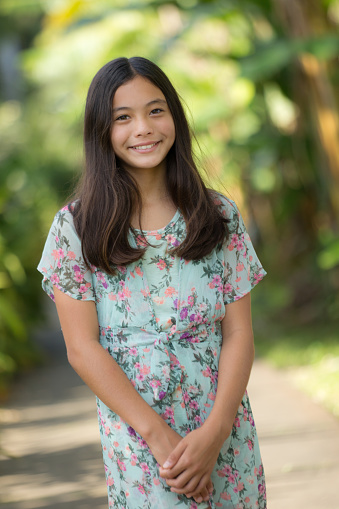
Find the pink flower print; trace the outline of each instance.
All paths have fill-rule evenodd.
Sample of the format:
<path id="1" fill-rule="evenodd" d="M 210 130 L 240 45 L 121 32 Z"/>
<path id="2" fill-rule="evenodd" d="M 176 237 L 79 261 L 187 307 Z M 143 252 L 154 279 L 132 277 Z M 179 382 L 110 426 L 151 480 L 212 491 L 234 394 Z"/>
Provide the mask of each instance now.
<path id="1" fill-rule="evenodd" d="M 158 478 L 154 477 L 153 480 L 154 485 L 158 486 L 160 484 L 160 480 Z"/>
<path id="2" fill-rule="evenodd" d="M 215 288 L 215 284 L 212 282 L 211 281 L 208 285 L 210 289 L 214 289 Z"/>
<path id="3" fill-rule="evenodd" d="M 165 296 L 168 297 L 172 297 L 172 296 L 177 294 L 177 292 L 174 287 L 170 287 L 166 288 L 165 292 Z"/>
<path id="4" fill-rule="evenodd" d="M 234 426 L 236 427 L 240 427 L 240 421 L 239 417 L 236 417 L 234 421 Z"/>
<path id="5" fill-rule="evenodd" d="M 252 450 L 253 448 L 253 444 L 252 440 L 249 439 L 247 443 L 249 450 Z"/>
<path id="6" fill-rule="evenodd" d="M 243 482 L 239 481 L 237 487 L 239 492 L 242 492 L 240 491 L 244 490 L 244 486 Z"/>
<path id="7" fill-rule="evenodd" d="M 73 271 L 75 272 L 80 271 L 80 267 L 78 265 L 74 265 L 73 267 Z"/>
<path id="8" fill-rule="evenodd" d="M 114 451 L 113 448 L 110 448 L 108 453 L 108 457 L 111 459 L 112 459 L 114 455 Z"/>
<path id="9" fill-rule="evenodd" d="M 191 295 L 189 295 L 187 300 L 188 304 L 188 305 L 192 307 L 194 304 L 194 297 Z"/>
<path id="10" fill-rule="evenodd" d="M 134 466 L 137 464 L 138 459 L 136 454 L 132 453 L 131 456 L 131 465 Z"/>
<path id="11" fill-rule="evenodd" d="M 250 502 L 250 498 L 248 497 L 245 498 L 245 503 L 249 504 L 248 503 Z"/>
<path id="12" fill-rule="evenodd" d="M 214 275 L 213 280 L 212 278 L 212 283 L 214 283 L 217 287 L 222 281 L 220 275 Z"/>
<path id="13" fill-rule="evenodd" d="M 51 279 L 50 277 L 52 283 L 54 284 L 58 284 L 60 281 L 60 279 L 58 275 L 54 273 L 53 275 L 52 273 Z"/>
<path id="14" fill-rule="evenodd" d="M 125 287 L 123 290 L 123 291 L 125 298 L 130 298 L 131 296 L 131 292 L 128 287 Z"/>
<path id="15" fill-rule="evenodd" d="M 226 293 L 226 294 L 231 292 L 233 288 L 231 284 L 227 283 L 228 284 L 224 285 L 224 293 Z"/>
<path id="16" fill-rule="evenodd" d="M 140 370 L 140 372 L 144 375 L 146 375 L 150 373 L 150 366 L 145 365 L 144 364 Z"/>
<path id="17" fill-rule="evenodd" d="M 243 251 L 244 247 L 244 243 L 241 241 L 240 240 L 237 244 L 237 250 L 241 252 Z"/>
<path id="18" fill-rule="evenodd" d="M 133 347 L 129 349 L 129 354 L 134 356 L 137 355 L 138 351 L 137 348 Z"/>
<path id="19" fill-rule="evenodd" d="M 165 301 L 164 297 L 157 296 L 153 298 L 153 302 L 154 302 L 158 305 L 163 305 Z"/>
<path id="20" fill-rule="evenodd" d="M 167 241 L 167 242 L 173 245 L 174 244 L 176 240 L 174 236 L 170 234 L 169 234 L 165 237 Z"/>
<path id="21" fill-rule="evenodd" d="M 198 507 L 196 502 L 192 501 L 190 507 L 190 509 L 197 509 L 197 507 Z"/>
<path id="22" fill-rule="evenodd" d="M 61 248 L 58 249 L 59 256 L 60 258 L 64 258 L 65 257 L 64 250 Z"/>
<path id="23" fill-rule="evenodd" d="M 110 433 L 110 429 L 109 426 L 105 426 L 105 434 L 107 437 Z"/>
<path id="24" fill-rule="evenodd" d="M 155 379 L 151 380 L 150 385 L 152 388 L 156 388 L 161 386 L 161 382 L 158 380 L 153 380 Z"/>
<path id="25" fill-rule="evenodd" d="M 161 259 L 162 260 L 158 260 L 160 261 L 156 263 L 158 264 L 156 264 L 159 269 L 162 270 L 166 268 L 166 263 L 165 261 Z"/>
<path id="26" fill-rule="evenodd" d="M 183 393 L 183 400 L 186 404 L 187 403 L 190 401 L 190 397 L 186 391 Z"/>
<path id="27" fill-rule="evenodd" d="M 214 393 L 210 392 L 209 394 L 208 392 L 208 399 L 212 400 L 213 401 L 215 400 L 216 396 Z"/>
<path id="28" fill-rule="evenodd" d="M 231 500 L 231 495 L 225 492 L 223 492 L 220 494 L 220 498 L 222 498 L 224 500 Z"/>
<path id="29" fill-rule="evenodd" d="M 140 493 L 145 494 L 145 490 L 143 486 L 140 484 L 139 483 L 138 489 Z"/>
<path id="30" fill-rule="evenodd" d="M 189 404 L 189 407 L 194 409 L 198 409 L 199 407 L 198 403 L 195 400 L 191 400 Z"/>
<path id="31" fill-rule="evenodd" d="M 235 448 L 234 451 L 234 455 L 237 456 L 240 454 L 240 449 L 239 448 Z"/>
<path id="32" fill-rule="evenodd" d="M 53 256 L 55 260 L 59 260 L 60 256 L 58 250 L 53 250 L 52 252 L 52 256 Z"/>
<path id="33" fill-rule="evenodd" d="M 117 460 L 118 466 L 121 471 L 126 471 L 126 467 L 123 461 L 122 461 L 118 458 Z"/>
<path id="34" fill-rule="evenodd" d="M 239 272 L 243 271 L 244 269 L 244 264 L 242 263 L 238 263 L 236 267 L 236 271 Z"/>
<path id="35" fill-rule="evenodd" d="M 203 376 L 206 377 L 210 377 L 212 373 L 211 369 L 208 365 L 206 369 L 202 371 Z"/>
<path id="36" fill-rule="evenodd" d="M 116 441 L 113 442 L 114 447 L 119 447 L 119 443 Z"/>
<path id="37" fill-rule="evenodd" d="M 75 254 L 73 251 L 68 251 L 67 256 L 70 260 L 75 260 L 76 255 Z"/>
<path id="38" fill-rule="evenodd" d="M 107 486 L 112 486 L 114 485 L 114 481 L 112 477 L 109 476 L 107 479 Z"/>
<path id="39" fill-rule="evenodd" d="M 232 474 L 231 473 L 228 477 L 228 479 L 231 484 L 235 484 L 236 480 L 234 475 Z"/>
<path id="40" fill-rule="evenodd" d="M 85 293 L 87 290 L 86 286 L 85 285 L 81 285 L 79 289 L 80 294 L 81 293 Z"/>
<path id="41" fill-rule="evenodd" d="M 217 302 L 215 306 L 216 311 L 217 310 L 220 310 L 221 308 L 221 302 Z"/>
<path id="42" fill-rule="evenodd" d="M 247 483 L 253 485 L 254 483 L 254 477 L 252 476 L 248 476 L 246 479 Z"/>
<path id="43" fill-rule="evenodd" d="M 136 375 L 136 377 L 137 379 L 142 382 L 143 381 L 145 380 L 145 376 L 143 374 L 139 373 Z"/>
<path id="44" fill-rule="evenodd" d="M 108 295 L 109 300 L 114 301 L 118 300 L 117 299 L 117 297 L 114 293 L 113 295 L 113 292 L 110 292 Z"/>
<path id="45" fill-rule="evenodd" d="M 195 416 L 194 420 L 200 424 L 202 424 L 202 420 L 200 416 L 196 415 L 198 416 Z"/>
<path id="46" fill-rule="evenodd" d="M 223 470 L 217 470 L 217 475 L 220 477 L 225 477 L 226 474 L 225 474 Z"/>
<path id="47" fill-rule="evenodd" d="M 125 296 L 123 291 L 119 291 L 118 294 L 118 300 L 121 301 L 125 300 Z"/>
<path id="48" fill-rule="evenodd" d="M 143 277 L 143 272 L 139 266 L 138 265 L 135 269 L 136 274 L 141 277 L 142 275 Z"/>
<path id="49" fill-rule="evenodd" d="M 58 243 L 60 239 L 59 238 L 56 234 L 55 239 L 57 243 Z"/>
<path id="50" fill-rule="evenodd" d="M 141 468 L 144 471 L 142 472 L 149 473 L 150 473 L 148 465 L 144 462 L 140 464 Z"/>
<path id="51" fill-rule="evenodd" d="M 117 266 L 118 271 L 123 274 L 125 274 L 127 272 L 127 268 L 124 266 Z"/>
<path id="52" fill-rule="evenodd" d="M 232 469 L 230 465 L 228 464 L 226 464 L 223 468 L 223 470 L 227 476 L 231 475 L 232 471 Z"/>
<path id="53" fill-rule="evenodd" d="M 83 274 L 80 273 L 82 272 L 77 272 L 79 271 L 75 272 L 74 278 L 76 282 L 77 281 L 79 283 L 81 283 L 82 282 L 84 278 Z"/>

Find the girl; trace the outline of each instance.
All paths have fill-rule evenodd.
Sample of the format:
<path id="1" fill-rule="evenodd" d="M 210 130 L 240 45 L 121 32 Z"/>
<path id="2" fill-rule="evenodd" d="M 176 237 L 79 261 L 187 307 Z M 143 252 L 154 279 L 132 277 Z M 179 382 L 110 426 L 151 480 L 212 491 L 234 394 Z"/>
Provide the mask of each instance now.
<path id="1" fill-rule="evenodd" d="M 86 104 L 84 134 L 86 168 L 74 201 L 57 213 L 47 239 L 39 269 L 43 275 L 43 288 L 56 303 L 70 364 L 97 396 L 97 407 L 110 507 L 134 509 L 167 508 L 225 508 L 262 509 L 266 507 L 265 484 L 256 431 L 246 390 L 254 354 L 249 291 L 266 274 L 256 255 L 237 207 L 231 200 L 205 187 L 193 160 L 189 127 L 177 93 L 164 73 L 153 63 L 141 57 L 115 59 L 98 71 L 90 86 Z"/>

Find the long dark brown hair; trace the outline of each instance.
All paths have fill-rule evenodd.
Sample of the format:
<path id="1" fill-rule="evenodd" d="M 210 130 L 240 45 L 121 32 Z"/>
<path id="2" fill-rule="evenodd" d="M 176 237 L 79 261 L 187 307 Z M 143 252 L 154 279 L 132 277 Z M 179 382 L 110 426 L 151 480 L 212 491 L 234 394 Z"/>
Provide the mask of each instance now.
<path id="1" fill-rule="evenodd" d="M 132 211 L 138 209 L 140 222 L 142 201 L 136 180 L 122 166 L 116 158 L 111 141 L 111 131 L 113 119 L 112 111 L 114 94 L 120 86 L 138 76 L 145 78 L 159 88 L 165 97 L 175 125 L 175 140 L 166 158 L 166 181 L 169 194 L 174 204 L 182 213 L 186 223 L 187 233 L 182 243 L 170 252 L 189 260 L 200 259 L 210 253 L 217 244 L 223 241 L 228 232 L 226 219 L 214 203 L 212 193 L 205 185 L 197 169 L 192 152 L 192 135 L 179 96 L 165 74 L 156 64 L 142 57 L 118 58 L 109 62 L 98 71 L 89 88 L 86 104 L 84 126 L 85 170 L 77 188 L 74 197 L 77 201 L 72 211 L 76 230 L 81 240 L 83 255 L 86 261 L 108 273 L 114 274 L 116 266 L 127 264 L 137 260 L 143 255 L 144 249 L 131 246 L 128 239 L 129 230 L 133 231 L 130 223 Z"/>

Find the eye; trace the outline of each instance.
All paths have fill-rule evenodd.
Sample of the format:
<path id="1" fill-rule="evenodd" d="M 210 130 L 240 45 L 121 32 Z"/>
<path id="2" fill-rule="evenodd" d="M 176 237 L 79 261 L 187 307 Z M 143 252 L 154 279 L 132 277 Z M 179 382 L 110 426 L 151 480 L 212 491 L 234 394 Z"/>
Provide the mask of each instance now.
<path id="1" fill-rule="evenodd" d="M 164 110 L 160 108 L 156 108 L 152 110 L 151 113 L 152 114 L 157 114 L 163 112 Z"/>
<path id="2" fill-rule="evenodd" d="M 122 121 L 127 119 L 128 117 L 129 119 L 129 116 L 125 114 L 123 115 L 122 115 L 116 118 L 115 121 L 117 121 L 122 120 Z"/>

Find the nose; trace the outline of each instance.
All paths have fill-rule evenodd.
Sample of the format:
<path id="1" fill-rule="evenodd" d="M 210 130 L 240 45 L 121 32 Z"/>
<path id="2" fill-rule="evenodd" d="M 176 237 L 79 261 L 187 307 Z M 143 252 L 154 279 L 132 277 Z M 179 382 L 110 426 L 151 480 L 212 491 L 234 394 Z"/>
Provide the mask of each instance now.
<path id="1" fill-rule="evenodd" d="M 145 136 L 153 133 L 153 129 L 150 122 L 149 118 L 140 118 L 136 120 L 135 131 L 135 135 L 138 137 Z"/>

